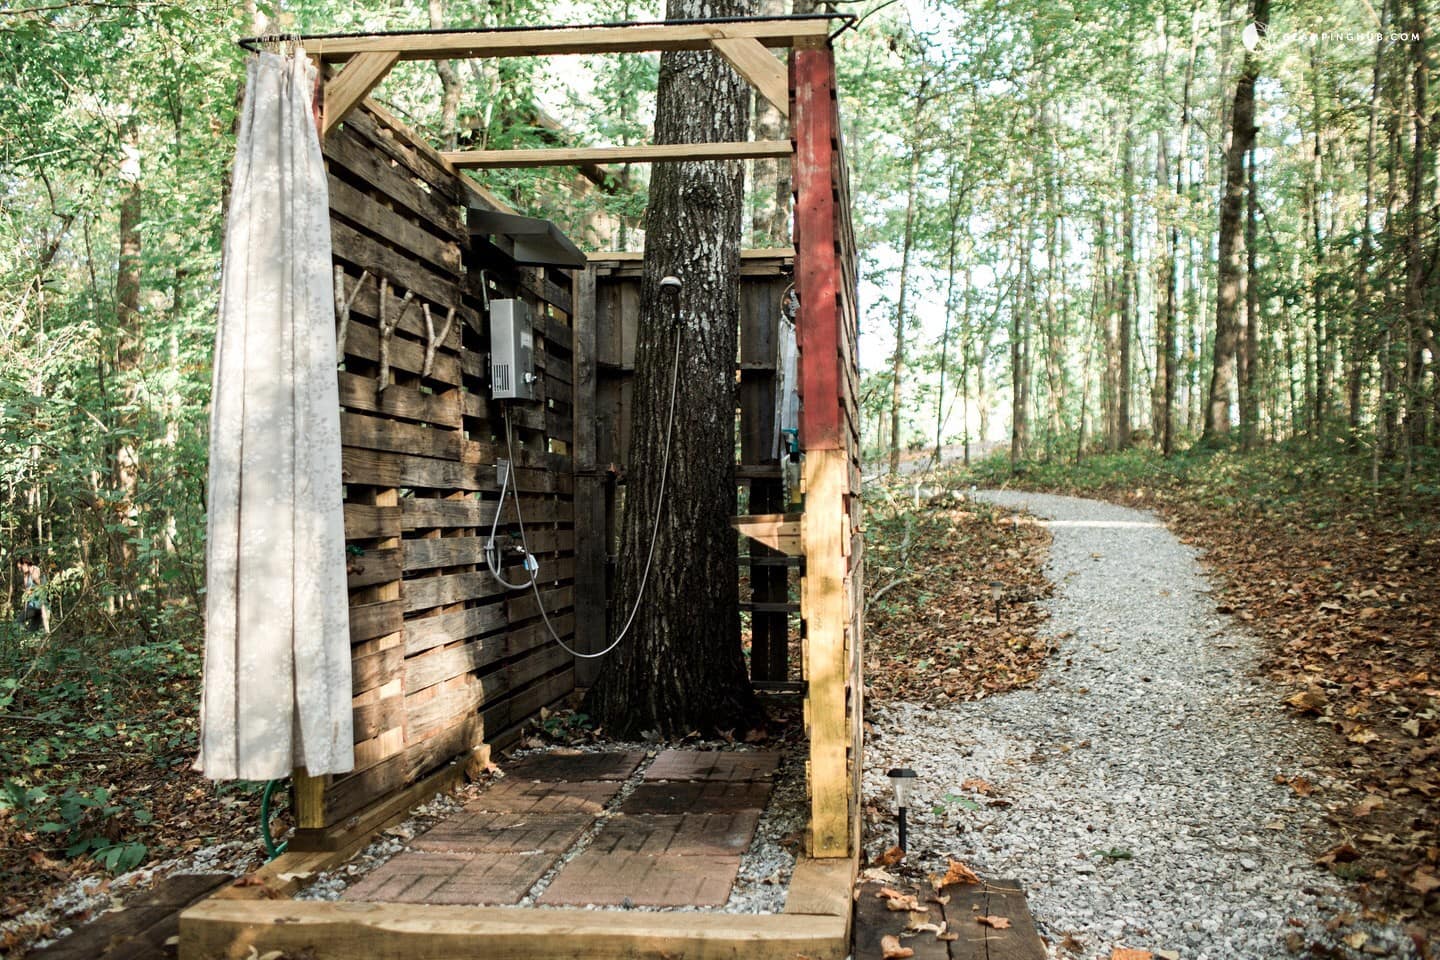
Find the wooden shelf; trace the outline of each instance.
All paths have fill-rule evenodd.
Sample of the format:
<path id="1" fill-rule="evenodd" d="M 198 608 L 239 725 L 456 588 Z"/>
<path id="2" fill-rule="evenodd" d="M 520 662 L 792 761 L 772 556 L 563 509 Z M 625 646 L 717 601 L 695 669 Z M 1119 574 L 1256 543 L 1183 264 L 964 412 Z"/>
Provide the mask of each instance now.
<path id="1" fill-rule="evenodd" d="M 790 514 L 761 514 L 732 518 L 731 523 L 739 533 L 789 556 L 799 556 L 802 552 L 800 537 L 800 513 Z"/>

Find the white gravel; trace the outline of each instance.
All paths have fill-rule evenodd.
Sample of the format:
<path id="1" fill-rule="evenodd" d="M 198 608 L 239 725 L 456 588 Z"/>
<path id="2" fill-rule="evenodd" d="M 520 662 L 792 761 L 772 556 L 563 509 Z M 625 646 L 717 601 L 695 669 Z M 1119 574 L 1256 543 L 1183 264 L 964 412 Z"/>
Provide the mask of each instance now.
<path id="1" fill-rule="evenodd" d="M 1181 544 L 1152 514 L 1078 498 L 1008 492 L 980 492 L 976 498 L 1052 519 L 1053 551 L 1046 572 L 1058 588 L 1047 605 L 1058 650 L 1035 687 L 947 708 L 895 702 L 872 704 L 864 790 L 873 803 L 889 808 L 888 767 L 911 766 L 921 774 L 911 810 L 911 861 L 933 871 L 951 854 L 989 877 L 1021 880 L 1038 926 L 1056 957 L 1108 958 L 1118 945 L 1191 960 L 1275 960 L 1318 945 L 1330 955 L 1414 956 L 1399 929 L 1351 922 L 1362 910 L 1344 894 L 1342 883 L 1312 862 L 1333 841 L 1318 802 L 1274 781 L 1303 774 L 1326 790 L 1325 775 L 1315 771 L 1319 733 L 1284 712 L 1278 690 L 1258 673 L 1259 641 L 1214 607 L 1195 551 Z M 867 847 L 872 856 L 893 842 L 893 824 L 884 820 L 873 827 Z M 993 799 L 960 784 L 979 777 L 995 787 Z"/>

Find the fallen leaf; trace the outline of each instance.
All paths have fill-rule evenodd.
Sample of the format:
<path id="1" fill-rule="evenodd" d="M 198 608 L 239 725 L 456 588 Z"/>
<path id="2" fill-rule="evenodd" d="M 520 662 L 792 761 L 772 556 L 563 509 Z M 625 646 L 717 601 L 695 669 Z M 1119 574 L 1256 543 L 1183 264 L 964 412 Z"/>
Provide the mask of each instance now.
<path id="1" fill-rule="evenodd" d="M 952 859 L 948 861 L 948 868 L 940 884 L 941 888 L 954 884 L 978 884 L 981 880 L 976 873 L 963 863 Z"/>
<path id="2" fill-rule="evenodd" d="M 915 895 L 906 894 L 888 887 L 884 887 L 876 894 L 877 898 L 885 899 L 887 910 L 894 912 L 904 911 L 925 912 L 929 909 L 920 905 Z"/>
<path id="3" fill-rule="evenodd" d="M 1356 931 L 1343 937 L 1342 940 L 1353 949 L 1358 950 L 1363 947 L 1369 938 L 1368 934 L 1362 931 Z"/>
<path id="4" fill-rule="evenodd" d="M 1303 797 L 1309 797 L 1314 791 L 1314 786 L 1305 776 L 1297 776 L 1289 779 L 1288 784 L 1296 795 Z"/>
<path id="5" fill-rule="evenodd" d="M 1009 919 L 1003 916 L 981 915 L 976 917 L 977 923 L 989 927 L 996 929 L 1003 929 L 1010 928 L 1011 924 Z"/>
<path id="6" fill-rule="evenodd" d="M 1067 932 L 1059 945 L 1066 950 L 1073 953 L 1080 953 L 1084 948 L 1084 941 L 1072 932 Z"/>
<path id="7" fill-rule="evenodd" d="M 1320 687 L 1312 687 L 1286 698 L 1284 702 L 1302 712 L 1311 713 L 1320 713 L 1328 704 L 1328 697 Z"/>
<path id="8" fill-rule="evenodd" d="M 1347 841 L 1333 847 L 1317 858 L 1315 862 L 1320 865 L 1329 865 L 1335 863 L 1349 863 L 1359 859 L 1360 853 L 1354 846 Z"/>
<path id="9" fill-rule="evenodd" d="M 1351 811 L 1354 816 L 1361 818 L 1367 817 L 1376 810 L 1384 807 L 1384 802 L 1381 798 L 1374 796 L 1368 796 L 1355 805 Z"/>
<path id="10" fill-rule="evenodd" d="M 898 937 L 894 935 L 886 935 L 881 938 L 882 960 L 903 960 L 914 956 L 914 950 L 910 948 L 901 946 Z"/>
<path id="11" fill-rule="evenodd" d="M 876 861 L 876 865 L 883 867 L 892 865 L 903 860 L 905 856 L 905 852 L 900 846 L 896 845 L 883 852 Z"/>
<path id="12" fill-rule="evenodd" d="M 970 790 L 977 793 L 987 796 L 996 796 L 997 792 L 994 786 L 984 779 L 976 777 L 972 777 L 963 781 L 961 785 L 962 789 Z"/>
<path id="13" fill-rule="evenodd" d="M 1424 896 L 1440 888 L 1440 877 L 1427 871 L 1417 870 L 1413 876 L 1408 882 L 1409 886 Z"/>

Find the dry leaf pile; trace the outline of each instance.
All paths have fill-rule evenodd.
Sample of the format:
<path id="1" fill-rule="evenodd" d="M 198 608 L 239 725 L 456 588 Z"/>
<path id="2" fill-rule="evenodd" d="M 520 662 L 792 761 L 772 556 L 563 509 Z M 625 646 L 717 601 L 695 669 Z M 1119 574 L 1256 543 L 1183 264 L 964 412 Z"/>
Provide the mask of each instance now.
<path id="1" fill-rule="evenodd" d="M 1046 529 L 1008 512 L 941 493 L 915 506 L 909 488 L 881 488 L 873 495 L 867 486 L 866 548 L 866 684 L 871 697 L 941 703 L 974 699 L 1027 685 L 1036 679 L 1050 648 L 1035 635 L 1045 615 L 1036 601 L 1049 595 L 1050 585 L 1042 573 L 1051 540 Z M 991 583 L 1003 585 L 997 620 Z"/>

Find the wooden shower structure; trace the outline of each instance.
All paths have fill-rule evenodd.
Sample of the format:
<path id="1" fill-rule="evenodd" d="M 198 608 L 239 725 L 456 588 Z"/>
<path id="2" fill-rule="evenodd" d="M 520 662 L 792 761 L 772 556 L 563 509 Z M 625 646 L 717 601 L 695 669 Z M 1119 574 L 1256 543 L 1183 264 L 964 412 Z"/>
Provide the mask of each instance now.
<path id="1" fill-rule="evenodd" d="M 240 956 L 295 946 L 306 935 L 375 946 L 376 955 L 465 956 L 466 938 L 508 936 L 505 956 L 567 955 L 555 935 L 580 936 L 591 956 L 729 956 L 742 943 L 744 956 L 844 956 L 860 836 L 862 579 L 855 255 L 837 104 L 830 15 L 303 38 L 325 77 L 319 125 L 327 162 L 343 369 L 339 372 L 357 765 L 351 774 L 295 778 L 296 834 L 287 853 L 260 871 L 252 886 L 227 888 L 182 916 L 181 957 Z M 605 644 L 607 566 L 614 524 L 614 463 L 625 462 L 641 257 L 627 252 L 593 254 L 576 267 L 526 266 L 520 238 L 489 216 L 515 212 L 462 173 L 467 169 L 775 157 L 793 161 L 795 246 L 742 254 L 741 348 L 736 370 L 741 482 L 750 512 L 734 521 L 751 548 L 737 560 L 749 570 L 752 656 L 752 679 L 759 688 L 803 694 L 810 810 L 806 840 L 784 916 L 626 914 L 506 908 L 449 908 L 441 930 L 420 931 L 399 922 L 414 906 L 364 916 L 366 904 L 298 904 L 285 899 L 314 874 L 345 860 L 380 830 L 516 738 L 524 724 L 589 680 L 587 666 L 551 642 L 532 593 L 508 593 L 486 572 L 482 548 L 493 521 L 513 523 L 513 504 L 500 505 L 496 460 L 506 456 L 498 402 L 490 400 L 486 303 L 495 296 L 525 300 L 532 310 L 538 402 L 512 405 L 517 483 L 544 604 L 556 629 L 582 651 Z M 790 140 L 581 148 L 439 152 L 366 97 L 398 61 L 707 49 L 717 52 L 790 121 Z M 796 296 L 802 511 L 787 514 L 774 444 L 776 345 L 783 299 L 792 285 Z M 546 938 L 525 949 L 524 930 Z"/>

